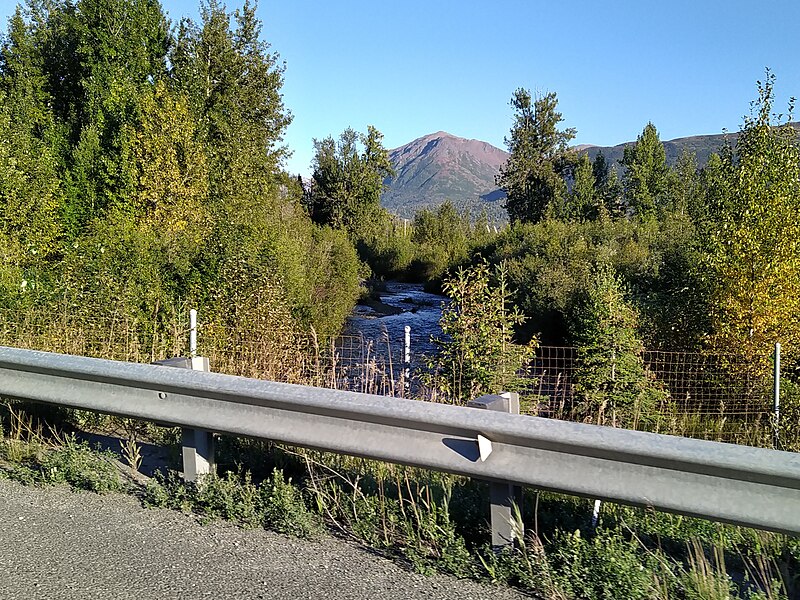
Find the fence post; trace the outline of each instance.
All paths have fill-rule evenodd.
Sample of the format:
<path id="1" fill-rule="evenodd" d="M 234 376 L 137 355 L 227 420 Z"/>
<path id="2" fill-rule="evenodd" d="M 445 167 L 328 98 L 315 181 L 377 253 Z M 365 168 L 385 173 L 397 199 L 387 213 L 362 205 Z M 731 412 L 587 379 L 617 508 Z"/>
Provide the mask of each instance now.
<path id="1" fill-rule="evenodd" d="M 190 357 L 195 357 L 197 352 L 197 311 L 194 309 L 190 309 L 190 338 L 189 347 Z"/>
<path id="2" fill-rule="evenodd" d="M 184 478 L 185 482 L 195 482 L 204 476 L 213 473 L 215 469 L 215 443 L 213 433 L 208 431 L 186 428 L 182 428 L 182 457 Z M 193 355 L 189 363 L 191 370 L 210 371 L 207 357 L 198 357 Z"/>
<path id="3" fill-rule="evenodd" d="M 773 437 L 774 435 L 773 443 L 775 449 L 780 449 L 780 374 L 781 368 L 780 364 L 781 358 L 781 344 L 776 342 L 774 352 L 774 397 L 773 412 L 774 424 Z"/>
<path id="4" fill-rule="evenodd" d="M 522 510 L 522 487 L 508 483 L 490 482 L 490 509 L 492 533 L 492 546 L 497 549 L 511 545 L 517 536 L 523 537 L 522 524 L 517 524 L 513 508 L 516 504 L 521 516 Z M 488 395 L 480 397 L 467 403 L 468 407 L 499 411 L 519 415 L 520 409 L 518 393 L 508 392 L 503 392 L 497 395 Z M 481 460 L 485 459 L 482 451 Z"/>
<path id="5" fill-rule="evenodd" d="M 410 373 L 411 351 L 411 343 L 410 339 L 411 327 L 407 325 L 404 328 L 404 355 L 403 357 L 404 367 L 403 373 L 404 391 L 407 396 L 410 389 Z"/>

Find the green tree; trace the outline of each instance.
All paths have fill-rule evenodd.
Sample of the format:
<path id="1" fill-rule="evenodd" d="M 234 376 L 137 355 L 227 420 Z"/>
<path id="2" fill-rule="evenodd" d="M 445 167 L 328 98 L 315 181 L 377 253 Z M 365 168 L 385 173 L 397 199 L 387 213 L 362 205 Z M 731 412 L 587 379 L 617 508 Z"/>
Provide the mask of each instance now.
<path id="1" fill-rule="evenodd" d="M 709 343 L 713 348 L 736 354 L 758 369 L 765 370 L 774 343 L 780 341 L 789 360 L 796 358 L 800 349 L 800 157 L 795 130 L 790 124 L 792 107 L 790 103 L 789 116 L 783 121 L 772 113 L 774 98 L 774 75 L 768 72 L 765 81 L 758 83 L 758 97 L 738 136 L 734 154 L 727 154 L 711 176 L 730 175 L 730 180 L 723 179 L 712 197 L 715 201 L 708 229 L 708 258 L 704 265 L 712 288 L 711 299 L 712 334 Z"/>
<path id="2" fill-rule="evenodd" d="M 368 215 L 368 210 L 380 206 L 380 197 L 383 190 L 384 180 L 394 174 L 386 149 L 382 145 L 382 135 L 374 126 L 369 126 L 367 134 L 361 134 L 350 128 L 346 129 L 336 141 L 330 136 L 321 140 L 314 140 L 315 154 L 312 165 L 313 171 L 309 205 L 311 215 L 315 222 L 346 230 L 355 236 L 363 225 L 359 219 Z"/>
<path id="3" fill-rule="evenodd" d="M 655 127 L 652 123 L 648 123 L 635 143 L 625 147 L 622 162 L 626 169 L 623 178 L 623 183 L 627 205 L 634 215 L 643 219 L 657 217 L 665 202 L 669 169 L 666 162 L 666 154 Z"/>
<path id="4" fill-rule="evenodd" d="M 173 83 L 188 99 L 208 156 L 210 191 L 215 213 L 234 228 L 242 230 L 261 228 L 275 210 L 274 199 L 281 185 L 280 166 L 288 151 L 281 141 L 292 116 L 284 107 L 281 91 L 285 69 L 277 54 L 270 52 L 269 45 L 259 39 L 261 25 L 255 14 L 255 7 L 247 0 L 242 8 L 230 15 L 217 0 L 201 4 L 201 23 L 197 25 L 186 19 L 181 22 L 171 55 Z M 232 19 L 237 27 L 231 29 Z"/>
<path id="5" fill-rule="evenodd" d="M 440 323 L 443 336 L 434 339 L 439 351 L 430 363 L 431 374 L 427 381 L 430 392 L 435 399 L 462 404 L 483 394 L 515 390 L 519 381 L 518 372 L 531 357 L 536 345 L 535 339 L 523 347 L 513 343 L 514 328 L 525 320 L 517 307 L 509 307 L 510 294 L 507 283 L 507 275 L 502 265 L 495 270 L 494 281 L 488 263 L 482 262 L 469 269 L 460 268 L 453 276 L 444 281 L 443 290 L 451 300 L 443 309 Z"/>
<path id="6" fill-rule="evenodd" d="M 596 185 L 596 176 L 591 162 L 586 154 L 581 154 L 577 160 L 574 171 L 572 188 L 567 198 L 563 216 L 568 219 L 579 221 L 593 220 L 599 217 L 604 203 L 598 199 L 598 189 Z"/>
<path id="7" fill-rule="evenodd" d="M 598 190 L 602 190 L 606 188 L 608 181 L 610 171 L 610 167 L 602 151 L 599 151 L 592 162 L 592 170 L 595 180 L 595 188 Z"/>
<path id="8" fill-rule="evenodd" d="M 164 239 L 180 241 L 178 252 L 196 253 L 210 230 L 211 221 L 208 209 L 208 173 L 206 159 L 201 143 L 195 138 L 195 127 L 185 98 L 171 93 L 164 82 L 157 82 L 152 93 L 140 99 L 142 116 L 140 124 L 133 136 L 131 155 L 135 164 L 134 194 L 127 205 L 128 211 L 141 227 L 148 227 L 159 232 Z"/>
<path id="9" fill-rule="evenodd" d="M 506 192 L 506 208 L 512 222 L 538 222 L 546 215 L 548 210 L 557 210 L 562 203 L 566 194 L 565 176 L 569 173 L 574 158 L 568 147 L 568 142 L 575 137 L 576 131 L 571 128 L 560 130 L 557 125 L 563 120 L 561 113 L 557 112 L 557 97 L 555 93 L 549 93 L 533 100 L 529 92 L 521 88 L 515 91 L 511 101 L 515 114 L 509 137 L 505 139 L 510 156 L 497 177 L 497 185 Z"/>
<path id="10" fill-rule="evenodd" d="M 575 417 L 597 424 L 633 428 L 652 422 L 657 402 L 667 397 L 657 386 L 642 361 L 643 345 L 637 334 L 637 313 L 624 297 L 622 282 L 609 264 L 601 264 L 585 296 L 576 309 L 572 324 L 573 341 L 577 346 L 577 369 L 574 375 L 575 390 L 580 400 Z"/>
<path id="11" fill-rule="evenodd" d="M 67 5 L 59 18 L 66 30 L 58 33 L 75 46 L 75 55 L 63 58 L 73 63 L 65 65 L 55 64 L 51 68 L 63 68 L 77 78 L 76 85 L 67 89 L 76 96 L 62 98 L 58 104 L 67 110 L 64 119 L 70 131 L 70 141 L 77 145 L 66 159 L 71 174 L 66 181 L 67 211 L 70 232 L 73 237 L 94 219 L 100 218 L 108 207 L 125 203 L 131 194 L 134 178 L 130 153 L 133 132 L 140 119 L 140 99 L 147 94 L 154 80 L 158 80 L 166 76 L 166 60 L 170 36 L 168 23 L 157 0 L 77 0 L 73 13 Z M 59 75 L 52 72 L 51 80 Z"/>
<path id="12" fill-rule="evenodd" d="M 424 279 L 429 280 L 442 277 L 449 268 L 466 260 L 469 248 L 469 238 L 471 230 L 469 217 L 465 214 L 459 214 L 451 202 L 447 201 L 434 210 L 422 209 L 415 214 L 412 227 L 412 239 L 417 247 L 417 269 Z"/>
<path id="13" fill-rule="evenodd" d="M 698 202 L 701 194 L 700 189 L 700 183 L 695 154 L 687 149 L 684 149 L 675 166 L 669 172 L 667 183 L 668 210 L 683 215 L 691 214 L 693 205 Z"/>
<path id="14" fill-rule="evenodd" d="M 602 192 L 605 209 L 608 214 L 614 217 L 619 217 L 624 216 L 625 212 L 623 187 L 617 172 L 616 166 L 612 165 L 609 171 L 607 182 Z"/>
<path id="15" fill-rule="evenodd" d="M 19 7 L 9 21 L 9 32 L 0 50 L 0 233 L 2 240 L 4 264 L 21 267 L 50 259 L 59 252 L 63 230 L 60 219 L 63 202 L 63 188 L 59 175 L 59 163 L 56 151 L 57 134 L 52 114 L 47 108 L 52 98 L 47 91 L 42 56 L 37 44 L 35 28 L 23 19 L 22 12 Z"/>

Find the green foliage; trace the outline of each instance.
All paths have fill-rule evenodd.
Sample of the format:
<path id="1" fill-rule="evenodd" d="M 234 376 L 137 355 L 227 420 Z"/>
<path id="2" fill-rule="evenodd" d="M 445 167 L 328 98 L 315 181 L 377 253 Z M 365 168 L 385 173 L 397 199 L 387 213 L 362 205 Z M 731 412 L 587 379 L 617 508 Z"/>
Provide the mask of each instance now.
<path id="1" fill-rule="evenodd" d="M 466 262 L 470 245 L 472 230 L 468 215 L 458 213 L 452 203 L 448 201 L 439 206 L 436 210 L 423 209 L 414 215 L 412 240 L 416 246 L 416 262 L 415 269 L 426 281 L 441 278 L 451 267 Z M 476 224 L 476 228 L 481 226 Z"/>
<path id="2" fill-rule="evenodd" d="M 553 541 L 549 556 L 555 576 L 556 584 L 566 597 L 590 600 L 631 599 L 650 599 L 658 596 L 653 574 L 663 571 L 657 557 L 641 552 L 635 541 L 628 541 L 614 531 L 600 531 L 597 535 L 586 538 L 577 531 L 573 533 L 559 532 Z"/>
<path id="3" fill-rule="evenodd" d="M 780 449 L 788 451 L 800 452 L 800 435 L 798 435 L 798 429 L 800 429 L 800 384 L 785 377 L 781 377 L 781 384 L 780 415 L 780 420 L 778 424 L 780 444 Z"/>
<path id="4" fill-rule="evenodd" d="M 545 217 L 549 211 L 558 210 L 566 194 L 565 175 L 569 172 L 573 157 L 568 147 L 569 141 L 575 137 L 575 129 L 558 130 L 558 125 L 562 120 L 561 114 L 556 111 L 557 95 L 552 92 L 533 100 L 529 91 L 519 88 L 513 95 L 511 105 L 515 111 L 513 124 L 506 142 L 510 156 L 506 164 L 501 167 L 496 183 L 507 193 L 506 206 L 511 223 L 518 221 L 536 223 Z"/>
<path id="5" fill-rule="evenodd" d="M 184 19 L 173 36 L 159 4 L 152 0 L 69 0 L 59 3 L 34 3 L 13 17 L 0 52 L 0 252 L 0 306 L 55 311 L 54 302 L 91 315 L 153 325 L 154 333 L 188 301 L 203 312 L 210 331 L 253 328 L 276 321 L 298 331 L 314 326 L 318 332 L 336 333 L 357 296 L 360 266 L 350 240 L 314 225 L 302 209 L 302 188 L 280 171 L 286 151 L 281 138 L 291 118 L 282 101 L 283 66 L 260 38 L 260 24 L 249 1 L 232 14 L 214 0 L 202 6 L 200 24 Z M 370 152 L 380 140 L 376 133 L 370 139 Z M 228 310 L 233 305 L 253 310 Z"/>
<path id="6" fill-rule="evenodd" d="M 464 403 L 484 394 L 515 390 L 519 381 L 519 371 L 531 357 L 535 346 L 535 341 L 521 347 L 513 342 L 514 327 L 522 323 L 524 317 L 516 307 L 508 308 L 509 294 L 506 269 L 501 265 L 494 271 L 494 282 L 489 265 L 485 261 L 470 269 L 460 269 L 443 283 L 443 289 L 451 302 L 443 307 L 441 321 L 442 337 L 434 339 L 439 351 L 430 361 L 431 372 L 427 383 L 433 395 L 438 399 L 453 403 Z"/>
<path id="7" fill-rule="evenodd" d="M 373 275 L 377 277 L 403 277 L 410 268 L 415 255 L 415 247 L 406 225 L 402 224 L 379 205 L 369 205 L 361 208 L 356 218 L 359 224 L 357 233 L 353 235 L 359 256 L 369 267 Z"/>
<path id="8" fill-rule="evenodd" d="M 379 206 L 384 179 L 394 174 L 386 151 L 382 144 L 382 135 L 374 126 L 369 126 L 367 134 L 361 134 L 348 127 L 336 141 L 330 136 L 322 140 L 314 140 L 315 154 L 313 161 L 313 180 L 307 199 L 309 213 L 316 222 L 339 229 L 343 228 L 357 235 L 364 209 Z"/>
<path id="9" fill-rule="evenodd" d="M 185 485 L 173 472 L 166 476 L 159 473 L 148 483 L 143 501 L 147 506 L 178 509 L 197 513 L 212 519 L 225 519 L 244 527 L 264 527 L 283 533 L 305 537 L 311 537 L 321 532 L 321 524 L 314 514 L 309 511 L 301 491 L 276 468 L 270 478 L 258 484 L 254 484 L 248 472 L 241 476 L 230 472 L 221 477 L 207 476 L 197 485 Z"/>
<path id="10" fill-rule="evenodd" d="M 103 494 L 123 490 L 123 484 L 117 467 L 112 463 L 113 455 L 98 452 L 94 450 L 84 441 L 77 441 L 72 434 L 60 440 L 60 444 L 55 447 L 40 445 L 34 441 L 30 442 L 37 446 L 35 453 L 18 463 L 12 463 L 7 471 L 8 477 L 26 484 L 68 484 L 75 488 Z M 11 458 L 8 444 L 0 444 L 0 456 L 7 459 Z"/>
<path id="11" fill-rule="evenodd" d="M 578 159 L 574 169 L 573 185 L 563 210 L 563 217 L 567 220 L 583 221 L 596 219 L 606 215 L 605 204 L 599 196 L 599 192 L 604 188 L 598 186 L 598 175 L 586 154 L 582 154 Z M 608 174 L 604 177 L 600 174 L 601 186 L 606 184 L 601 181 L 607 182 Z M 596 169 L 601 170 L 603 165 L 598 164 Z M 602 153 L 597 155 L 602 158 Z"/>
<path id="12" fill-rule="evenodd" d="M 721 157 L 721 163 L 710 176 L 712 182 L 717 182 L 722 174 L 730 175 L 713 194 L 712 218 L 706 231 L 708 253 L 703 265 L 711 292 L 712 335 L 709 340 L 709 347 L 734 353 L 752 364 L 757 372 L 766 373 L 768 366 L 764 361 L 775 342 L 781 341 L 788 360 L 795 360 L 800 342 L 800 156 L 795 131 L 789 124 L 792 115 L 781 125 L 772 113 L 774 76 L 768 72 L 766 80 L 759 84 L 759 97 L 753 105 L 753 115 L 747 117 L 737 140 L 735 153 Z"/>
<path id="13" fill-rule="evenodd" d="M 644 348 L 637 334 L 637 313 L 625 300 L 621 282 L 609 264 L 599 264 L 593 281 L 585 296 L 575 309 L 572 326 L 573 339 L 577 348 L 577 368 L 573 378 L 578 399 L 576 419 L 602 424 L 636 429 L 642 425 L 647 426 L 659 403 L 666 399 L 666 393 L 659 389 L 653 378 L 647 371 L 642 359 Z"/>
<path id="14" fill-rule="evenodd" d="M 635 143 L 625 147 L 622 162 L 626 169 L 623 178 L 623 185 L 628 208 L 638 217 L 643 219 L 654 218 L 665 205 L 669 170 L 666 161 L 666 154 L 655 127 L 652 123 L 648 123 Z"/>
<path id="15" fill-rule="evenodd" d="M 663 226 L 657 222 L 642 222 L 616 218 L 579 223 L 548 219 L 536 224 L 517 224 L 506 230 L 481 249 L 480 254 L 496 265 L 503 263 L 507 266 L 510 292 L 515 303 L 528 318 L 528 332 L 539 332 L 548 343 L 564 343 L 569 339 L 568 320 L 580 298 L 586 293 L 593 281 L 596 263 L 609 263 L 630 288 L 632 299 L 644 316 L 648 344 L 656 345 L 658 339 L 675 339 L 688 348 L 697 343 L 698 332 L 693 328 L 700 318 L 695 316 L 701 307 L 686 309 L 694 288 L 688 288 L 689 274 L 680 266 L 693 259 L 692 226 L 684 221 L 667 220 L 668 226 Z"/>

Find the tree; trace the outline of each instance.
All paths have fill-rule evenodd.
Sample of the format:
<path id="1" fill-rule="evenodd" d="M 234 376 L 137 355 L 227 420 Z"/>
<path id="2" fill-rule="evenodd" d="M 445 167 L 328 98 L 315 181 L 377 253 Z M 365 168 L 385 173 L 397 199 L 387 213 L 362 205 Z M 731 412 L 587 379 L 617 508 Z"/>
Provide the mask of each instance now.
<path id="1" fill-rule="evenodd" d="M 575 167 L 572 188 L 567 198 L 563 216 L 568 219 L 579 221 L 594 220 L 600 216 L 603 203 L 598 201 L 598 193 L 596 185 L 596 178 L 591 162 L 585 153 L 579 156 Z"/>
<path id="2" fill-rule="evenodd" d="M 574 376 L 575 390 L 580 400 L 575 417 L 598 424 L 634 428 L 652 419 L 657 402 L 667 396 L 657 386 L 645 366 L 642 358 L 643 346 L 636 332 L 637 312 L 625 301 L 622 284 L 611 265 L 601 264 L 597 269 L 595 277 L 577 308 L 572 323 L 573 340 L 577 347 L 577 369 Z"/>
<path id="3" fill-rule="evenodd" d="M 395 175 L 387 153 L 382 144 L 382 135 L 374 126 L 369 126 L 367 134 L 361 134 L 350 128 L 346 129 L 336 141 L 330 136 L 321 140 L 314 140 L 315 154 L 312 165 L 313 171 L 309 204 L 311 217 L 315 222 L 346 230 L 355 236 L 363 223 L 358 222 L 369 210 L 380 207 L 380 200 L 385 178 Z"/>
<path id="4" fill-rule="evenodd" d="M 574 157 L 567 144 L 576 136 L 575 128 L 560 130 L 557 125 L 563 120 L 561 113 L 557 112 L 557 96 L 552 92 L 533 100 L 529 92 L 521 88 L 515 91 L 510 104 L 515 112 L 510 135 L 505 141 L 511 155 L 497 177 L 497 185 L 506 192 L 506 208 L 512 222 L 539 222 L 549 210 L 557 209 L 566 195 L 566 186 L 564 178 L 569 172 Z"/>
<path id="5" fill-rule="evenodd" d="M 188 99 L 209 159 L 210 196 L 215 202 L 214 211 L 239 230 L 260 229 L 275 211 L 274 200 L 281 182 L 279 176 L 281 164 L 288 151 L 282 143 L 284 133 L 292 118 L 284 106 L 281 91 L 285 68 L 267 44 L 259 39 L 261 25 L 255 14 L 255 6 L 248 1 L 231 16 L 217 0 L 210 0 L 201 4 L 201 23 L 197 25 L 186 19 L 182 21 L 170 56 L 173 83 Z M 232 17 L 237 27 L 231 29 Z"/>
<path id="6" fill-rule="evenodd" d="M 710 347 L 735 354 L 764 374 L 774 342 L 781 342 L 788 360 L 796 359 L 800 350 L 800 157 L 795 130 L 790 124 L 793 107 L 790 102 L 789 116 L 783 121 L 772 113 L 774 76 L 768 72 L 765 82 L 758 82 L 758 97 L 738 136 L 734 153 L 726 153 L 707 176 L 711 185 L 720 185 L 711 196 L 714 201 L 706 232 L 708 254 L 703 266 L 712 289 L 711 298 L 712 335 L 709 340 Z"/>
<path id="7" fill-rule="evenodd" d="M 626 169 L 623 178 L 623 185 L 628 206 L 635 216 L 644 219 L 654 218 L 663 207 L 666 196 L 669 169 L 666 162 L 666 154 L 655 127 L 652 123 L 648 123 L 635 143 L 625 147 L 622 162 Z"/>
<path id="8" fill-rule="evenodd" d="M 595 180 L 595 188 L 598 190 L 603 190 L 607 186 L 608 182 L 610 168 L 606 159 L 602 151 L 599 151 L 592 162 L 592 170 Z"/>
<path id="9" fill-rule="evenodd" d="M 422 209 L 415 213 L 412 229 L 412 240 L 417 246 L 417 259 L 419 272 L 427 280 L 439 278 L 453 265 L 465 262 L 468 256 L 471 228 L 468 214 L 459 214 L 451 202 L 447 201 L 434 210 Z"/>
<path id="10" fill-rule="evenodd" d="M 604 206 L 607 213 L 614 217 L 622 217 L 625 213 L 623 188 L 617 172 L 616 166 L 612 165 L 609 171 L 607 182 L 602 192 Z"/>
<path id="11" fill-rule="evenodd" d="M 165 240 L 179 238 L 195 247 L 208 233 L 210 222 L 207 206 L 208 178 L 206 158 L 201 145 L 195 138 L 195 126 L 190 117 L 186 99 L 171 92 L 163 82 L 157 82 L 153 93 L 141 99 L 142 116 L 140 125 L 135 133 L 131 152 L 135 165 L 135 193 L 129 204 L 131 214 L 141 226 L 151 227 L 159 231 Z"/>
<path id="12" fill-rule="evenodd" d="M 684 149 L 675 166 L 669 170 L 667 184 L 668 210 L 683 215 L 691 214 L 693 205 L 698 201 L 700 196 L 699 177 L 697 167 L 696 155 L 688 149 Z"/>
<path id="13" fill-rule="evenodd" d="M 517 307 L 508 308 L 510 294 L 507 283 L 507 275 L 502 264 L 496 268 L 494 282 L 488 263 L 482 262 L 469 269 L 461 268 L 443 283 L 443 290 L 452 301 L 443 308 L 440 323 L 443 336 L 433 340 L 440 350 L 430 362 L 431 374 L 427 383 L 433 394 L 451 403 L 465 403 L 482 394 L 513 390 L 519 381 L 518 372 L 530 359 L 537 343 L 535 339 L 525 346 L 513 344 L 514 328 L 525 320 Z"/>

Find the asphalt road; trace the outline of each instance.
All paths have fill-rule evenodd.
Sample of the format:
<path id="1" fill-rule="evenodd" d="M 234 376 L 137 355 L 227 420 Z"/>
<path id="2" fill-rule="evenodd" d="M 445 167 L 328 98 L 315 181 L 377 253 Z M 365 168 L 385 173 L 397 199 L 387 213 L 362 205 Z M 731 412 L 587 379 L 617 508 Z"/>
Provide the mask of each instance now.
<path id="1" fill-rule="evenodd" d="M 328 537 L 309 541 L 292 538 L 262 530 L 242 530 L 225 523 L 200 524 L 195 517 L 174 511 L 142 508 L 134 497 L 117 494 L 104 496 L 57 487 L 35 488 L 0 479 L 0 598 L 4 600 L 65 599 L 171 599 L 182 598 L 340 599 L 404 598 L 415 599 L 517 599 L 525 597 L 509 589 L 441 576 L 426 577 L 406 571 L 400 565 L 347 542 Z"/>

